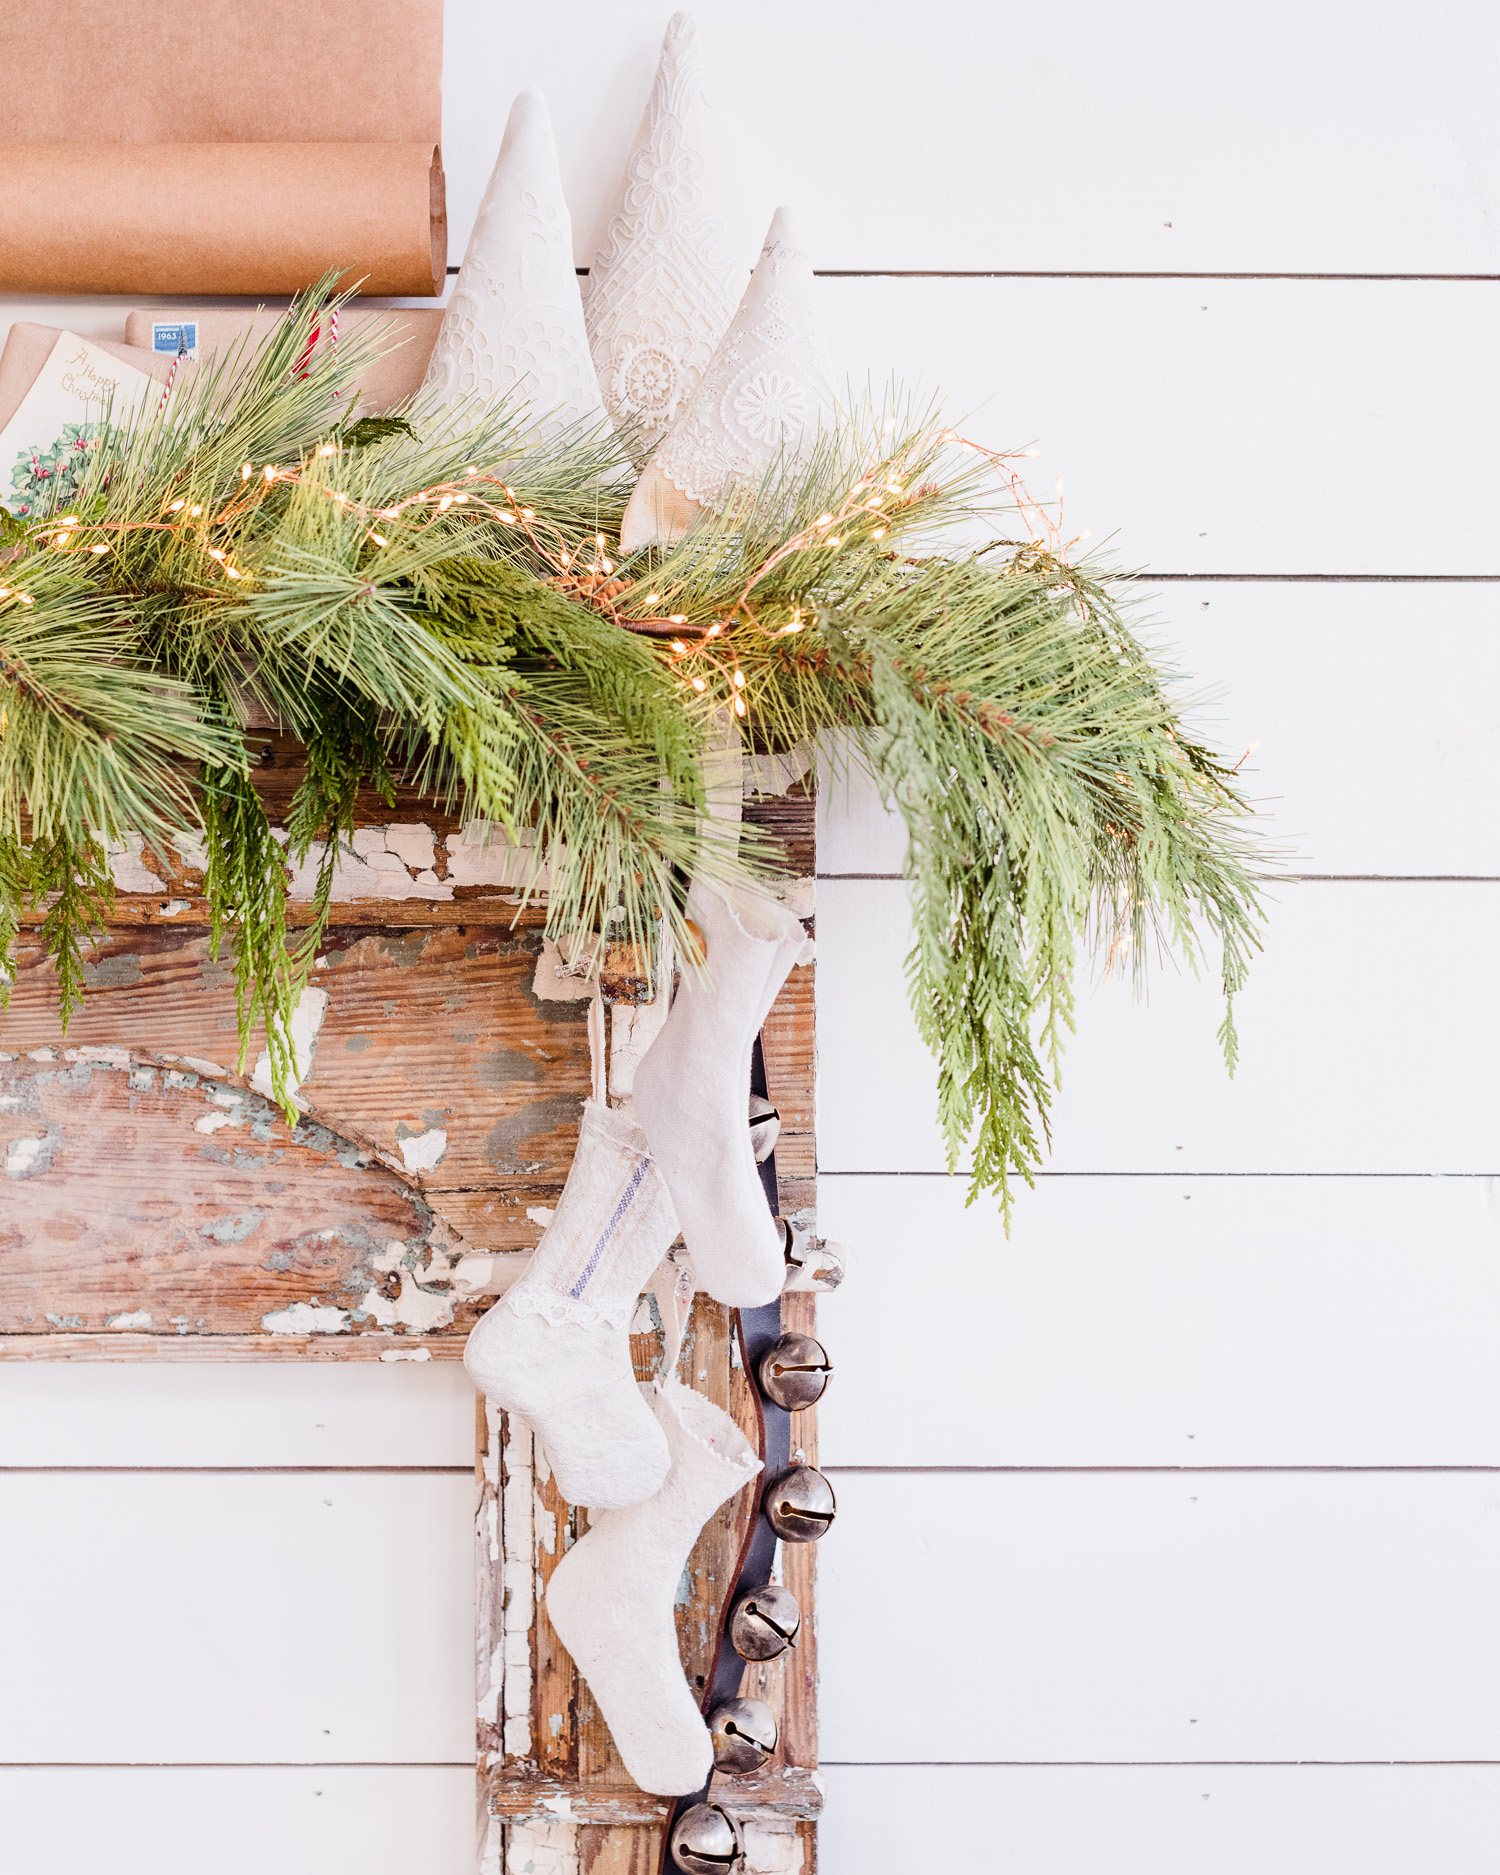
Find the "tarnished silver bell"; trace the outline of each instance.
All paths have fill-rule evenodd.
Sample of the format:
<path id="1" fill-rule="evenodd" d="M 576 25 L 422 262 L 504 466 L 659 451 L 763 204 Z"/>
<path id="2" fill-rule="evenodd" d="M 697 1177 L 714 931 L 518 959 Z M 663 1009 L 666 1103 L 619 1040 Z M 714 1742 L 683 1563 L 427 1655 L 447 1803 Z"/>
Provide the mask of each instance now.
<path id="1" fill-rule="evenodd" d="M 766 1486 L 763 1503 L 764 1513 L 773 1530 L 785 1540 L 797 1542 L 815 1541 L 822 1537 L 834 1520 L 836 1509 L 834 1493 L 825 1476 L 812 1466 L 795 1465 L 772 1480 Z"/>
<path id="2" fill-rule="evenodd" d="M 753 1661 L 765 1661 L 776 1658 L 788 1648 L 795 1645 L 801 1622 L 800 1610 L 794 1596 L 783 1586 L 769 1585 L 764 1588 L 750 1591 L 740 1597 L 733 1608 L 728 1629 L 731 1643 L 741 1658 Z"/>
<path id="3" fill-rule="evenodd" d="M 752 1093 L 749 1097 L 749 1117 L 750 1137 L 756 1163 L 763 1163 L 774 1149 L 779 1138 L 781 1122 L 777 1108 L 767 1098 Z"/>
<path id="4" fill-rule="evenodd" d="M 716 1804 L 699 1803 L 685 1811 L 673 1829 L 671 1843 L 672 1861 L 688 1875 L 741 1875 L 746 1867 L 743 1835 L 738 1821 Z"/>
<path id="5" fill-rule="evenodd" d="M 762 1356 L 758 1366 L 758 1376 L 762 1392 L 777 1405 L 789 1411 L 812 1405 L 821 1398 L 832 1376 L 832 1367 L 821 1344 L 811 1336 L 786 1332 Z"/>
<path id="6" fill-rule="evenodd" d="M 775 1718 L 768 1706 L 755 1699 L 736 1698 L 716 1707 L 709 1717 L 708 1724 L 713 1744 L 715 1768 L 726 1775 L 739 1776 L 751 1774 L 763 1768 L 776 1749 L 778 1734 Z"/>

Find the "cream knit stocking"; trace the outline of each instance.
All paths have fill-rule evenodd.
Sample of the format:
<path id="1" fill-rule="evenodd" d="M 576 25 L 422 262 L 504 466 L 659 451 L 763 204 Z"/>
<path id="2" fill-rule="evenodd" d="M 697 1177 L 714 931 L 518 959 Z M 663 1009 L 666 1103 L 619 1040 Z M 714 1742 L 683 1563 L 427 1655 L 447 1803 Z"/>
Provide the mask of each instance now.
<path id="1" fill-rule="evenodd" d="M 714 889 L 696 881 L 688 894 L 687 914 L 707 940 L 706 971 L 685 971 L 666 1023 L 634 1073 L 634 1103 L 674 1205 L 699 1286 L 725 1305 L 741 1307 L 762 1305 L 779 1294 L 785 1274 L 782 1231 L 767 1209 L 746 1121 L 752 1042 L 791 968 L 813 950 L 798 919 L 767 895 L 741 890 L 731 901 Z"/>
<path id="2" fill-rule="evenodd" d="M 651 1496 L 665 1477 L 669 1463 L 666 1439 L 634 1380 L 628 1330 L 640 1293 L 678 1232 L 672 1206 L 642 1131 L 622 1114 L 592 1100 L 585 1103 L 578 1147 L 556 1212 L 526 1273 L 476 1325 L 465 1348 L 465 1365 L 478 1387 L 500 1407 L 521 1417 L 540 1439 L 561 1495 L 571 1503 L 601 1508 L 629 1505 Z"/>
<path id="3" fill-rule="evenodd" d="M 684 1567 L 702 1526 L 714 1512 L 761 1469 L 739 1427 L 718 1407 L 673 1379 L 646 1391 L 671 1453 L 671 1470 L 654 1497 L 628 1508 L 603 1511 L 559 1564 L 549 1583 L 545 1604 L 555 1630 L 585 1678 L 633 1780 L 648 1792 L 683 1795 L 706 1783 L 714 1757 L 708 1730 L 682 1670 L 672 1609 Z"/>

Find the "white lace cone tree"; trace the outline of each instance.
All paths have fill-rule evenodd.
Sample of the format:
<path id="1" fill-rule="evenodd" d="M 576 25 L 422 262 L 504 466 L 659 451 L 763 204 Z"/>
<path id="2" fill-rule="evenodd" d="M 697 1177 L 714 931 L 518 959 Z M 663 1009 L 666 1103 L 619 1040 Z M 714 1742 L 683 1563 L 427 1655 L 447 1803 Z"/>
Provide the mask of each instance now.
<path id="1" fill-rule="evenodd" d="M 621 545 L 626 553 L 655 542 L 668 546 L 681 538 L 704 508 L 721 510 L 736 488 L 802 456 L 816 434 L 825 402 L 812 307 L 813 273 L 791 210 L 782 206 L 776 212 L 747 291 L 690 404 L 674 424 L 634 490 L 622 524 Z"/>
<path id="2" fill-rule="evenodd" d="M 725 174 L 694 21 L 680 12 L 668 24 L 653 90 L 584 294 L 587 331 L 606 406 L 619 425 L 633 427 L 637 465 L 646 461 L 695 392 L 734 314 L 748 277 L 749 261 Z"/>
<path id="3" fill-rule="evenodd" d="M 512 106 L 497 162 L 477 218 L 427 372 L 425 388 L 437 390 L 441 404 L 489 403 L 515 390 L 533 407 L 544 436 L 588 418 L 604 421 L 604 408 L 588 345 L 574 260 L 571 223 L 563 194 L 555 144 L 545 102 L 536 90 L 521 91 Z"/>

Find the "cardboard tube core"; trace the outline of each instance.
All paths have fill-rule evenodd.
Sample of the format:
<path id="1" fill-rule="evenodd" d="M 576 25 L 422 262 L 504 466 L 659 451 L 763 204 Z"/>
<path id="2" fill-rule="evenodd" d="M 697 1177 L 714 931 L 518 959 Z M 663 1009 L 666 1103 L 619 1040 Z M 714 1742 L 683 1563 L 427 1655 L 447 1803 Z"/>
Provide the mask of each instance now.
<path id="1" fill-rule="evenodd" d="M 56 143 L 0 146 L 0 173 L 6 177 L 5 212 L 0 217 L 0 292 L 257 295 L 298 293 L 333 266 L 371 295 L 437 297 L 443 290 L 446 255 L 445 190 L 440 151 L 429 143 L 297 143 L 113 144 Z"/>

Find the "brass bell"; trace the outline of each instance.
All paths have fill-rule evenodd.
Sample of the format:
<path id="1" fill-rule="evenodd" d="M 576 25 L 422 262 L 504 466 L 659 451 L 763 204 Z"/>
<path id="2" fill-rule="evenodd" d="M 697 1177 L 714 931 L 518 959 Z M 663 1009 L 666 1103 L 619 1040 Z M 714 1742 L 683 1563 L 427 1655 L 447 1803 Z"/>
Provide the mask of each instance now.
<path id="1" fill-rule="evenodd" d="M 751 1143 L 756 1163 L 764 1163 L 774 1149 L 779 1138 L 781 1122 L 778 1110 L 767 1098 L 752 1093 L 749 1097 L 749 1123 Z"/>
<path id="2" fill-rule="evenodd" d="M 755 1699 L 735 1698 L 715 1708 L 708 1721 L 713 1744 L 715 1769 L 727 1775 L 740 1776 L 756 1772 L 766 1764 L 776 1749 L 779 1731 L 769 1706 Z"/>
<path id="3" fill-rule="evenodd" d="M 764 1514 L 776 1534 L 786 1540 L 797 1542 L 816 1541 L 826 1533 L 836 1514 L 836 1503 L 832 1488 L 822 1473 L 810 1466 L 796 1465 L 775 1477 L 766 1487 L 763 1503 Z"/>
<path id="4" fill-rule="evenodd" d="M 801 1622 L 800 1610 L 794 1596 L 783 1586 L 769 1585 L 764 1588 L 750 1591 L 740 1597 L 733 1608 L 728 1629 L 731 1643 L 741 1658 L 753 1661 L 769 1661 L 795 1645 Z"/>
<path id="5" fill-rule="evenodd" d="M 761 1391 L 777 1405 L 789 1411 L 812 1405 L 821 1398 L 832 1375 L 831 1365 L 821 1344 L 813 1337 L 786 1332 L 762 1355 L 758 1368 Z"/>
<path id="6" fill-rule="evenodd" d="M 741 1875 L 746 1868 L 743 1833 L 737 1820 L 718 1805 L 698 1803 L 686 1810 L 672 1830 L 671 1847 L 673 1862 L 688 1875 Z"/>

